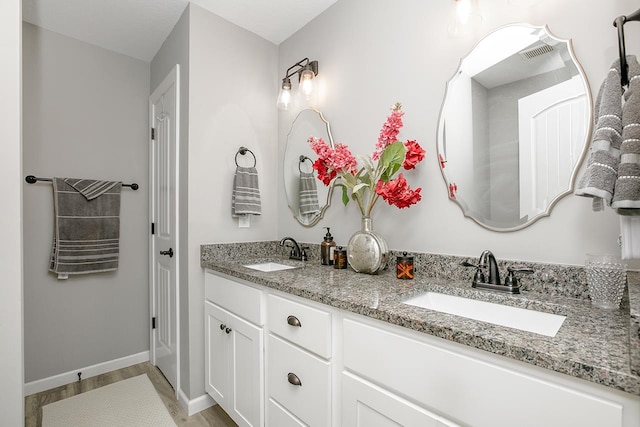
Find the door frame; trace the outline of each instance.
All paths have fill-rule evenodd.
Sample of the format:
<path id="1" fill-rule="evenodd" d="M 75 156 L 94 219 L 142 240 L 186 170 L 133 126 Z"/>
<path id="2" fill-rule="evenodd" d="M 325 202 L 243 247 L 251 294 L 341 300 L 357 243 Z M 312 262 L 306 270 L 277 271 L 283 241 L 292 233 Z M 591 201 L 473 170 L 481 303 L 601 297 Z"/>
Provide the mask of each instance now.
<path id="1" fill-rule="evenodd" d="M 154 123 L 154 100 L 158 99 L 172 84 L 176 87 L 175 124 L 176 151 L 174 163 L 175 171 L 175 180 L 174 184 L 176 201 L 175 216 L 175 255 L 176 295 L 175 300 L 176 360 L 176 386 L 174 392 L 179 399 L 181 358 L 180 349 L 180 262 L 181 249 L 179 245 L 180 231 L 179 205 L 180 181 L 179 157 L 180 149 L 180 65 L 176 64 L 163 80 L 154 90 L 149 98 L 149 181 L 150 185 L 149 198 L 149 228 L 154 221 L 155 223 L 154 212 L 155 197 L 154 168 L 155 146 L 151 137 L 151 129 Z M 150 340 L 150 362 L 156 367 L 155 347 L 156 343 L 156 331 L 152 326 L 152 320 L 157 314 L 155 286 L 155 266 L 158 253 L 155 246 L 154 236 L 149 230 L 149 276 L 150 316 L 149 320 Z"/>

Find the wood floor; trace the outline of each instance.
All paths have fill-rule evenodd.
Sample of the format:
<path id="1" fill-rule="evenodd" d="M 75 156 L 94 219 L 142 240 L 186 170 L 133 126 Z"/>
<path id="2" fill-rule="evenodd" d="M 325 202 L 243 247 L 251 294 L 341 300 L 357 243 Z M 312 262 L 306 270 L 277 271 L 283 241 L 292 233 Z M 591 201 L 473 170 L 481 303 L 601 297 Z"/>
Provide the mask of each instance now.
<path id="1" fill-rule="evenodd" d="M 104 386 L 115 382 L 146 373 L 156 389 L 158 393 L 178 427 L 238 427 L 231 418 L 217 405 L 200 412 L 190 417 L 187 416 L 176 399 L 174 390 L 159 370 L 149 362 L 145 362 L 115 371 L 79 381 L 25 397 L 25 427 L 42 427 L 42 407 L 50 403 Z"/>

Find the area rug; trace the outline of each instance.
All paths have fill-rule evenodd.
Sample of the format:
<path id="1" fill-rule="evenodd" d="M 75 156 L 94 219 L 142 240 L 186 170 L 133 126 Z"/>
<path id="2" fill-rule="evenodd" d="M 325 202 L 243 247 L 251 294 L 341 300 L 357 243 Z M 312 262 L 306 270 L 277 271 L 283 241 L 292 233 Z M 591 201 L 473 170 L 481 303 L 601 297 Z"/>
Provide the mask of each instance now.
<path id="1" fill-rule="evenodd" d="M 43 407 L 43 427 L 99 427 L 132 426 L 175 427 L 176 425 L 147 375 L 144 374 L 105 386 L 49 404 Z"/>

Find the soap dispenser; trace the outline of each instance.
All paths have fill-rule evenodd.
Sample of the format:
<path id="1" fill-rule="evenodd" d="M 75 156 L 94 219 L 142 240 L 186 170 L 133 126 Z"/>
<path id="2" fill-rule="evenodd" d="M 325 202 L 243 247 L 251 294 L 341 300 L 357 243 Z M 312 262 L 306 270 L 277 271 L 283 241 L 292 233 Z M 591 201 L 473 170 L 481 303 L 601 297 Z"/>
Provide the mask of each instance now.
<path id="1" fill-rule="evenodd" d="M 327 232 L 321 245 L 321 265 L 333 265 L 334 261 L 334 252 L 336 245 L 330 232 L 330 227 L 323 227 L 327 229 Z"/>

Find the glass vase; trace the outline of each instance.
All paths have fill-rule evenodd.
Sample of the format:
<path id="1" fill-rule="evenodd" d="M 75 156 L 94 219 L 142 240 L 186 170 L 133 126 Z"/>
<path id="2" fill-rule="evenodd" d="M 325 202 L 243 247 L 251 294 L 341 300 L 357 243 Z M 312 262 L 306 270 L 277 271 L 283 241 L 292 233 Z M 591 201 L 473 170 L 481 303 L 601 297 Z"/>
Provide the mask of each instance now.
<path id="1" fill-rule="evenodd" d="M 361 220 L 361 230 L 353 234 L 348 243 L 347 248 L 347 256 L 349 264 L 353 270 L 359 273 L 376 274 L 385 268 L 387 264 L 388 254 L 388 247 L 384 239 L 377 233 L 373 231 L 372 222 L 371 218 L 367 216 L 363 216 Z"/>

